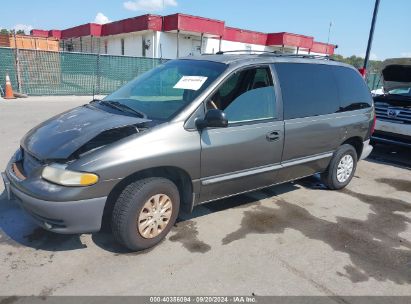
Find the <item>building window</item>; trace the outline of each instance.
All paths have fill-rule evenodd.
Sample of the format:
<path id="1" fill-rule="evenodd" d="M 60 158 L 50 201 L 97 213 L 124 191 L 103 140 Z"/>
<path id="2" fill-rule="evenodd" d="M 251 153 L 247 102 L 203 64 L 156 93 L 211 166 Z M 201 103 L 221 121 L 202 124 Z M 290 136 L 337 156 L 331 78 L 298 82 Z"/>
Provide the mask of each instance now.
<path id="1" fill-rule="evenodd" d="M 147 56 L 147 52 L 150 48 L 151 44 L 151 40 L 149 39 L 147 39 L 147 40 L 143 38 L 142 41 L 142 56 L 145 57 Z"/>
<path id="2" fill-rule="evenodd" d="M 121 40 L 121 55 L 125 55 L 125 43 L 123 37 Z"/>
<path id="3" fill-rule="evenodd" d="M 108 42 L 106 39 L 104 42 L 104 49 L 106 55 L 108 52 Z"/>
<path id="4" fill-rule="evenodd" d="M 73 42 L 71 41 L 70 41 L 66 43 L 66 50 L 69 52 L 73 52 L 74 50 Z"/>

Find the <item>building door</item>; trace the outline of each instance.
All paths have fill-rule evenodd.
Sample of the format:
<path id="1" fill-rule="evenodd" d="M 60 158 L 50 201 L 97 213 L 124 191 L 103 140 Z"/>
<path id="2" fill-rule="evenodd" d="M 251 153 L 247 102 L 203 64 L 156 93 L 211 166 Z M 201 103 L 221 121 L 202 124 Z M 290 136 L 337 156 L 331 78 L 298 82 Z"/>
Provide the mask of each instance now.
<path id="1" fill-rule="evenodd" d="M 192 40 L 192 50 L 191 55 L 195 56 L 200 55 L 201 55 L 201 40 L 193 39 Z"/>

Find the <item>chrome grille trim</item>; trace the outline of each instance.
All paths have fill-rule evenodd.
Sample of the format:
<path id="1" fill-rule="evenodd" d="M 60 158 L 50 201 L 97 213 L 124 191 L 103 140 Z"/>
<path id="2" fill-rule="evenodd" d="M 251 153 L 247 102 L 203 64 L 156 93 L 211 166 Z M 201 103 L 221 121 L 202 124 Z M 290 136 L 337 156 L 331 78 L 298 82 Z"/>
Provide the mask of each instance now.
<path id="1" fill-rule="evenodd" d="M 411 124 L 411 108 L 407 108 L 398 106 L 392 106 L 387 103 L 383 102 L 375 102 L 375 110 L 377 118 L 378 119 L 391 122 L 402 123 L 407 124 Z M 389 110 L 392 110 L 398 113 L 398 114 L 390 116 L 388 113 Z"/>

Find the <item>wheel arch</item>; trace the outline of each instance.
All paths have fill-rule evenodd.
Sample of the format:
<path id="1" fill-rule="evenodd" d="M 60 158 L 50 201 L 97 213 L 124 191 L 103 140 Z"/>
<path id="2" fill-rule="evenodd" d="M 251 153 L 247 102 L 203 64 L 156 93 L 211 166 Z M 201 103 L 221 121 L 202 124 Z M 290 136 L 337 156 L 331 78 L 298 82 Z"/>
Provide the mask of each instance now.
<path id="1" fill-rule="evenodd" d="M 359 160 L 361 156 L 363 148 L 363 142 L 362 138 L 358 136 L 353 136 L 355 137 L 351 137 L 345 140 L 341 145 L 348 144 L 354 147 L 355 151 L 356 149 L 357 159 Z"/>
<path id="2" fill-rule="evenodd" d="M 110 192 L 107 198 L 106 204 L 104 209 L 102 221 L 103 221 L 103 225 L 110 222 L 110 218 L 116 201 L 123 189 L 132 182 L 141 179 L 152 177 L 160 177 L 169 179 L 177 186 L 180 196 L 180 211 L 191 212 L 193 205 L 193 185 L 191 176 L 184 170 L 180 168 L 171 166 L 163 166 L 159 167 L 149 168 L 134 173 L 124 178 L 118 183 L 115 186 Z"/>

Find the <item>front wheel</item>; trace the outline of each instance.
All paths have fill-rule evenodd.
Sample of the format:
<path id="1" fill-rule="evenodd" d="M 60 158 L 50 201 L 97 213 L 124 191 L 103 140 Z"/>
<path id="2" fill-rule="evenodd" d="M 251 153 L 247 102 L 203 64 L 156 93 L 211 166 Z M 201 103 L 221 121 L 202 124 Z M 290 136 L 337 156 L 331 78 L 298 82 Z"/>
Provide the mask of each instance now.
<path id="1" fill-rule="evenodd" d="M 348 185 L 354 175 L 356 169 L 357 163 L 357 155 L 356 151 L 353 146 L 348 144 L 344 144 L 336 151 L 326 171 L 320 175 L 323 182 L 329 189 L 336 190 L 341 189 Z"/>
<path id="2" fill-rule="evenodd" d="M 116 240 L 131 250 L 142 250 L 152 247 L 161 241 L 169 232 L 177 219 L 180 203 L 179 191 L 174 183 L 167 179 L 163 178 L 146 178 L 129 184 L 121 193 L 114 206 L 112 217 L 112 228 L 113 234 Z"/>

